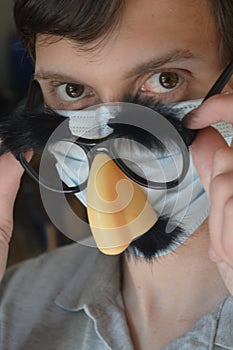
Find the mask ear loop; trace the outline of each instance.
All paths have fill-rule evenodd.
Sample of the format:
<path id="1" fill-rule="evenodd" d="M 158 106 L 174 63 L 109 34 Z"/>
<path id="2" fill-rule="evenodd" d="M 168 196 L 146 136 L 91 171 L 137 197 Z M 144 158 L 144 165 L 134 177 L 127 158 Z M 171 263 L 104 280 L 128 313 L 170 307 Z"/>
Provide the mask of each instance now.
<path id="1" fill-rule="evenodd" d="M 229 65 L 225 68 L 223 72 L 216 81 L 207 94 L 204 99 L 202 103 L 208 99 L 210 97 L 216 94 L 219 94 L 227 83 L 231 77 L 233 73 L 233 61 L 231 61 Z"/>

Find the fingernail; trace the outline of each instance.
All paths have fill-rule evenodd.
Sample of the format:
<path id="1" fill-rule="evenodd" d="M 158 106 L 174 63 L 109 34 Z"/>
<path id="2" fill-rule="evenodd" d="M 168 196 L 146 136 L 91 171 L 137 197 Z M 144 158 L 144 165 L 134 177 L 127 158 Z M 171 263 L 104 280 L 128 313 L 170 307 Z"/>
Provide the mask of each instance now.
<path id="1" fill-rule="evenodd" d="M 196 113 L 192 111 L 190 112 L 186 115 L 185 116 L 182 120 L 183 125 L 187 128 L 190 128 L 195 125 L 195 122 L 197 118 L 196 117 Z"/>

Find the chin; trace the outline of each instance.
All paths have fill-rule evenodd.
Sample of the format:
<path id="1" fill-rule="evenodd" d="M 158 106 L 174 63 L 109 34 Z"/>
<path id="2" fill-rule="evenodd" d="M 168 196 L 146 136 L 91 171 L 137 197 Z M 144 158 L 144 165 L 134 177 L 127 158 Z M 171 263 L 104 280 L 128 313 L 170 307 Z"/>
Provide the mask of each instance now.
<path id="1" fill-rule="evenodd" d="M 169 218 L 161 217 L 152 228 L 140 237 L 131 243 L 125 252 L 127 257 L 134 257 L 143 258 L 150 262 L 156 258 L 162 256 L 166 255 L 174 250 L 183 243 L 185 233 L 183 229 L 175 223 L 173 229 L 166 233 L 166 227 L 168 227 Z"/>

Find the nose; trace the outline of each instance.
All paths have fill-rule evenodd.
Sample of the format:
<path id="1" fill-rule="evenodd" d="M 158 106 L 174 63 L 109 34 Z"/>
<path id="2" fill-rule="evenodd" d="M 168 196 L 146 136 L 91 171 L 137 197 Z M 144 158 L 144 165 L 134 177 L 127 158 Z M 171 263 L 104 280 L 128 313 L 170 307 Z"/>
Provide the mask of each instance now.
<path id="1" fill-rule="evenodd" d="M 136 93 L 134 84 L 132 79 L 124 79 L 121 73 L 116 71 L 112 72 L 112 67 L 107 69 L 108 68 L 102 69 L 104 68 L 100 67 L 92 76 L 88 81 L 88 85 L 92 87 L 95 91 L 99 99 L 100 103 L 122 102 L 127 94 L 132 94 Z"/>
<path id="2" fill-rule="evenodd" d="M 119 83 L 116 83 L 115 86 L 111 86 L 105 89 L 101 89 L 98 94 L 100 99 L 101 103 L 122 102 L 125 100 L 125 96 L 127 96 L 131 91 L 130 87 L 126 86 L 120 86 Z"/>
<path id="3" fill-rule="evenodd" d="M 146 232 L 157 222 L 158 218 L 154 210 L 148 201 L 145 193 L 140 186 L 130 180 L 121 170 L 109 156 L 103 153 L 98 153 L 94 159 L 90 171 L 87 188 L 87 210 L 90 227 L 97 245 L 101 252 L 110 255 L 114 255 L 122 253 L 130 244 L 134 240 Z"/>

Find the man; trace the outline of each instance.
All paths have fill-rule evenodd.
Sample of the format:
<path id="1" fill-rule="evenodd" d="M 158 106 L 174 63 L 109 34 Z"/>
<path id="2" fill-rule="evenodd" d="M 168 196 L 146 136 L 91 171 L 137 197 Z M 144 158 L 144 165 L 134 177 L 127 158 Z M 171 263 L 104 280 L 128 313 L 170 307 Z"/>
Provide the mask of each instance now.
<path id="1" fill-rule="evenodd" d="M 8 272 L 2 286 L 1 297 L 1 349 L 117 349 L 233 349 L 231 330 L 233 308 L 230 294 L 232 286 L 232 239 L 233 151 L 216 131 L 208 127 L 220 120 L 232 122 L 232 108 L 233 102 L 231 85 L 227 84 L 223 91 L 228 93 L 211 98 L 186 118 L 186 125 L 200 130 L 192 146 L 192 154 L 197 170 L 209 199 L 211 208 L 209 218 L 203 221 L 203 216 L 197 217 L 193 214 L 189 217 L 199 226 L 182 245 L 178 245 L 174 251 L 168 243 L 165 249 L 156 250 L 147 258 L 145 251 L 132 250 L 128 259 L 124 254 L 120 258 L 101 255 L 96 249 L 73 246 L 64 248 L 29 262 Z M 223 15 L 218 17 L 216 12 L 224 9 L 233 12 L 231 1 L 148 0 L 144 1 L 101 1 L 97 4 L 86 1 L 62 2 L 55 5 L 52 1 L 16 0 L 16 23 L 24 35 L 24 42 L 35 59 L 35 75 L 42 88 L 46 104 L 55 109 L 79 110 L 99 103 L 122 101 L 126 94 L 149 96 L 164 104 L 181 101 L 203 98 L 228 62 L 232 59 L 232 54 L 220 34 L 223 27 Z M 21 168 L 11 155 L 4 155 L 0 162 L 1 190 L 1 265 L 3 274 L 12 224 L 12 207 L 22 172 Z M 85 18 L 78 30 L 73 32 L 79 17 Z M 84 31 L 85 23 L 90 31 Z M 172 79 L 172 85 L 166 85 Z"/>

